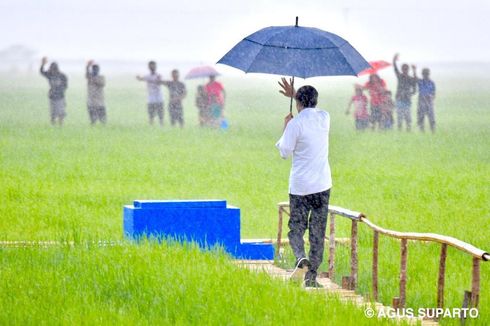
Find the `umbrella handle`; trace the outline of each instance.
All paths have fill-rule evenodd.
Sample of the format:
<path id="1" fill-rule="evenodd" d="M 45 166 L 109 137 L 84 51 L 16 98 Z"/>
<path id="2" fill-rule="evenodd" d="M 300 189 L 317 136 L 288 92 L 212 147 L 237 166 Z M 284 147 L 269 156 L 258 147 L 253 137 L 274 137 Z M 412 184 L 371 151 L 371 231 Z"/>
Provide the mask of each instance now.
<path id="1" fill-rule="evenodd" d="M 293 94 L 290 99 L 290 113 L 292 116 L 292 108 L 293 98 Z M 293 90 L 294 92 L 294 75 L 291 80 L 291 87 Z"/>

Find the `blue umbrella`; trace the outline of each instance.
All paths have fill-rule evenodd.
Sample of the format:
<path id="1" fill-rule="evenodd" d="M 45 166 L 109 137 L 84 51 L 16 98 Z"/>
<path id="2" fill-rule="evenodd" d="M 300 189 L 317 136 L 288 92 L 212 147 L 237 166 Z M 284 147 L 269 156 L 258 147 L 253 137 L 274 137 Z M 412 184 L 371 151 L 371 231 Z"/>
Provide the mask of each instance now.
<path id="1" fill-rule="evenodd" d="M 245 72 L 262 73 L 293 76 L 294 83 L 294 76 L 304 78 L 319 76 L 328 76 L 351 75 L 357 76 L 358 73 L 370 67 L 369 63 L 344 39 L 334 34 L 315 28 L 298 26 L 298 17 L 296 17 L 296 26 L 276 26 L 264 28 L 246 37 L 236 45 L 224 56 L 217 62 L 237 68 Z"/>

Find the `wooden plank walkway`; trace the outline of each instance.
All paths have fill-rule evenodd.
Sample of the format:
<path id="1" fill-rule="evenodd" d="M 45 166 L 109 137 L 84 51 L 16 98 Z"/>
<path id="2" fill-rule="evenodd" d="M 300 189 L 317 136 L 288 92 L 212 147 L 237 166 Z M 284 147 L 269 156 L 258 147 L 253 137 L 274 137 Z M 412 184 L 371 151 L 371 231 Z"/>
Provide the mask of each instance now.
<path id="1" fill-rule="evenodd" d="M 383 310 L 387 313 L 383 314 L 388 316 L 388 311 L 392 311 L 393 308 L 384 305 L 378 302 L 373 303 L 351 290 L 344 289 L 337 284 L 333 282 L 322 273 L 316 280 L 324 287 L 319 289 L 309 288 L 305 288 L 306 291 L 323 291 L 328 294 L 333 295 L 338 295 L 339 299 L 344 302 L 351 302 L 364 309 L 371 307 L 373 309 L 377 311 Z M 260 261 L 241 260 L 236 261 L 236 265 L 258 273 L 263 272 L 268 274 L 272 277 L 284 280 L 285 281 L 289 280 L 291 271 L 275 266 L 273 261 Z M 435 321 L 418 318 L 403 317 L 405 318 L 392 318 L 395 320 L 403 320 L 415 325 L 419 322 L 424 326 L 433 326 L 440 325 Z"/>

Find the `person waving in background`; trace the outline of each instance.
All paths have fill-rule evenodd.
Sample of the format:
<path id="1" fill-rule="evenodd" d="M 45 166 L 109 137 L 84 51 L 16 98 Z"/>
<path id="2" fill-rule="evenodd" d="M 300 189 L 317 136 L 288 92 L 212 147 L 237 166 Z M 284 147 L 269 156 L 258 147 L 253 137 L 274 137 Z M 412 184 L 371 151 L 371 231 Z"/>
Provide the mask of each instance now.
<path id="1" fill-rule="evenodd" d="M 407 131 L 411 131 L 411 98 L 416 92 L 416 77 L 410 77 L 408 73 L 409 72 L 409 68 L 408 64 L 402 64 L 400 72 L 397 66 L 397 62 L 400 54 L 395 54 L 393 59 L 393 63 L 394 71 L 398 81 L 398 84 L 396 93 L 397 121 L 398 129 L 401 130 L 402 129 L 403 121 L 405 121 Z"/>
<path id="2" fill-rule="evenodd" d="M 50 87 L 48 95 L 50 104 L 50 120 L 52 125 L 56 125 L 56 120 L 60 126 L 63 124 L 64 119 L 66 115 L 66 110 L 65 93 L 68 86 L 68 80 L 65 74 L 60 71 L 57 62 L 52 62 L 48 70 L 43 69 L 48 61 L 47 57 L 43 57 L 42 60 L 40 70 L 41 75 L 48 79 Z"/>
<path id="3" fill-rule="evenodd" d="M 96 122 L 99 121 L 103 124 L 107 123 L 106 122 L 106 111 L 104 97 L 105 77 L 99 74 L 100 70 L 99 65 L 94 64 L 93 60 L 89 60 L 87 64 L 86 69 L 86 77 L 88 85 L 88 95 L 87 102 L 89 117 L 91 125 L 95 125 Z"/>

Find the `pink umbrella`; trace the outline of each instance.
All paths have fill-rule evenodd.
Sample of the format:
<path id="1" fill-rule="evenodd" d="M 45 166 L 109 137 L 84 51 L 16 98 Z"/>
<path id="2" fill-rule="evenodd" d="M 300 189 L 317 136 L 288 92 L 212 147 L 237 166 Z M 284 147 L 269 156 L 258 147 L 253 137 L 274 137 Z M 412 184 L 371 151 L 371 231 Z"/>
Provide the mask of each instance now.
<path id="1" fill-rule="evenodd" d="M 185 79 L 205 78 L 206 77 L 212 76 L 216 76 L 220 75 L 218 71 L 214 68 L 211 66 L 201 66 L 193 68 L 189 71 L 185 77 Z"/>
<path id="2" fill-rule="evenodd" d="M 378 72 L 378 71 L 387 67 L 391 66 L 392 65 L 388 62 L 383 60 L 380 60 L 376 61 L 369 61 L 369 63 L 371 66 L 371 68 L 368 68 L 362 71 L 357 75 L 359 76 L 363 75 L 374 74 Z"/>

